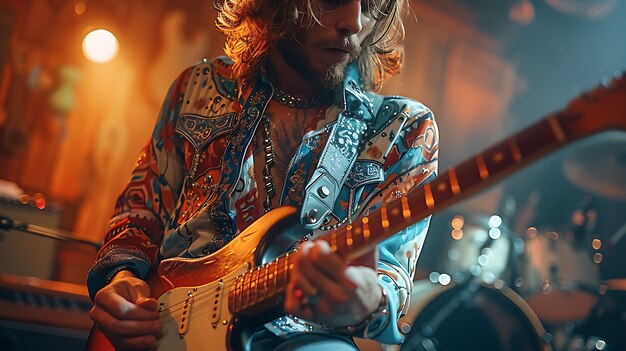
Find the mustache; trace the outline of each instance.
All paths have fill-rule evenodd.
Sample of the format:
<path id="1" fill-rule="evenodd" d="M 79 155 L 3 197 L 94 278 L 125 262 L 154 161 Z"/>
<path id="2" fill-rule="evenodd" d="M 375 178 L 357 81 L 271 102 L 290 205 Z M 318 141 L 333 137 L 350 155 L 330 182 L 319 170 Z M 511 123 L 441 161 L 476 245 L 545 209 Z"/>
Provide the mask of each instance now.
<path id="1" fill-rule="evenodd" d="M 346 51 L 353 57 L 357 57 L 361 52 L 361 46 L 354 41 L 349 38 L 346 38 L 342 40 L 333 40 L 321 42 L 319 46 L 323 48 L 330 48 L 342 50 Z"/>

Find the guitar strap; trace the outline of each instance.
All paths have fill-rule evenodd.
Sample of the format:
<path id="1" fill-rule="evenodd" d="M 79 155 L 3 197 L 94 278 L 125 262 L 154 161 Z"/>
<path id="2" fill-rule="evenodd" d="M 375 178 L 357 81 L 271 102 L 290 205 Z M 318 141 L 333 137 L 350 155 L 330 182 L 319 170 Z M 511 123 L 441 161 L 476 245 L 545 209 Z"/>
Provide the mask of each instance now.
<path id="1" fill-rule="evenodd" d="M 301 222 L 307 230 L 314 230 L 320 227 L 331 212 L 341 189 L 359 153 L 368 130 L 368 126 L 372 124 L 378 110 L 383 100 L 376 95 L 367 95 L 359 83 L 358 67 L 354 64 L 348 67 L 344 80 L 343 108 L 338 116 L 336 124 L 330 134 L 328 140 L 320 157 L 317 167 L 305 188 L 305 195 L 301 212 Z"/>

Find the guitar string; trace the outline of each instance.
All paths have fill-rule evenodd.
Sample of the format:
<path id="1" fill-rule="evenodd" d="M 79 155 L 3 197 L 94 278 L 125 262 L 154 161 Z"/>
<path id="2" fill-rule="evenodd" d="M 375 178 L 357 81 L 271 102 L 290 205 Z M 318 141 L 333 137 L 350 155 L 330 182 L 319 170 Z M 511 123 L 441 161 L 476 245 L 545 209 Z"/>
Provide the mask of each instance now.
<path id="1" fill-rule="evenodd" d="M 224 285 L 222 290 L 228 293 L 231 291 L 227 288 L 231 288 L 233 282 L 238 279 L 243 275 L 251 273 L 255 270 L 260 270 L 271 263 L 268 263 L 245 273 L 241 275 L 223 281 Z M 174 307 L 185 304 L 188 298 L 176 302 L 163 310 L 159 312 L 164 315 L 171 314 L 182 309 L 183 307 L 177 309 L 173 309 Z M 203 296 L 207 294 L 212 294 L 221 291 L 217 288 L 209 288 L 208 290 L 204 291 L 192 296 L 195 300 L 202 301 L 207 297 Z M 284 271 L 280 273 L 284 275 Z M 258 292 L 256 293 L 257 297 L 258 297 Z M 272 278 L 265 280 L 268 281 Z M 249 296 L 247 300 L 250 300 Z M 259 285 L 257 283 L 257 288 Z"/>
<path id="2" fill-rule="evenodd" d="M 194 300 L 193 299 L 194 310 L 198 310 L 196 306 L 200 306 L 204 303 L 208 301 L 210 302 L 213 298 L 209 297 L 214 293 L 221 291 L 216 288 L 212 288 L 193 296 Z M 188 300 L 186 299 L 160 311 L 162 317 L 169 315 L 173 318 L 177 317 L 175 313 L 184 309 L 184 307 L 182 306 L 173 310 L 172 307 L 183 304 Z M 256 297 L 252 297 L 248 296 L 248 303 L 255 301 L 255 302 L 259 301 L 258 298 L 260 297 L 257 290 L 257 293 L 255 293 Z M 226 290 L 232 286 L 232 278 L 231 281 L 227 281 L 222 290 L 228 293 L 231 291 Z M 278 292 L 282 290 L 282 288 L 275 290 Z M 265 298 L 269 295 L 266 293 L 263 297 Z M 230 296 L 226 295 L 224 296 L 227 298 Z M 210 294 L 208 297 L 204 296 Z"/>

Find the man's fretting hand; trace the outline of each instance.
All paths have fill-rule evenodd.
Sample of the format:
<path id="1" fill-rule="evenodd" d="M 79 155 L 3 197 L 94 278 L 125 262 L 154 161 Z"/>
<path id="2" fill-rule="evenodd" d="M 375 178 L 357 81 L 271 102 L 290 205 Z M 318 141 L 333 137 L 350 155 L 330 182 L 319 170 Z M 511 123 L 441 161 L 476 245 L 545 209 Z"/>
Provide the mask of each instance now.
<path id="1" fill-rule="evenodd" d="M 305 242 L 296 258 L 287 289 L 285 301 L 285 312 L 304 319 L 318 322 L 335 327 L 343 327 L 357 324 L 365 319 L 377 309 L 382 298 L 382 290 L 378 284 L 377 274 L 371 266 L 349 266 L 336 254 L 330 251 L 330 246 L 325 241 L 320 240 L 312 242 Z M 375 261 L 376 249 L 359 259 L 372 265 Z"/>

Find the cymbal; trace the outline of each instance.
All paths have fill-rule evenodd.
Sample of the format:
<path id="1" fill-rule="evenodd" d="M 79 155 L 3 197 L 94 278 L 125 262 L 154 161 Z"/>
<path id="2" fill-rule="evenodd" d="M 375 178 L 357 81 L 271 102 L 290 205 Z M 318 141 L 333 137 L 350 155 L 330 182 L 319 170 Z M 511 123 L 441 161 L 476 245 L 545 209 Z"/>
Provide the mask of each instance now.
<path id="1" fill-rule="evenodd" d="M 576 186 L 588 192 L 614 200 L 626 200 L 626 138 L 609 138 L 609 140 L 600 141 L 592 144 L 588 144 L 565 157 L 563 166 L 565 177 Z"/>

